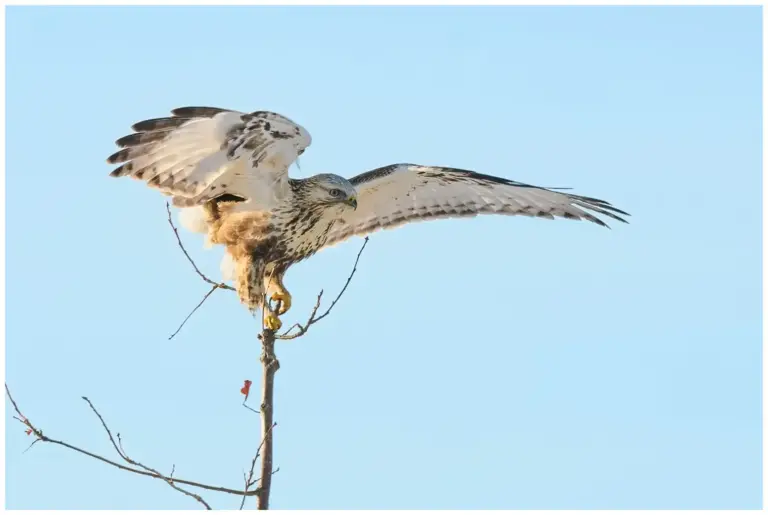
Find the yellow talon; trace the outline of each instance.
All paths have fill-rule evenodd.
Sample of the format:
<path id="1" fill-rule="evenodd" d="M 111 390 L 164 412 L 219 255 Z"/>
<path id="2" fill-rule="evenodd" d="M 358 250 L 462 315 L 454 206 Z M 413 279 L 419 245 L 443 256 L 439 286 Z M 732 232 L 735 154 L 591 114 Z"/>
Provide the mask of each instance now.
<path id="1" fill-rule="evenodd" d="M 272 313 L 267 313 L 264 318 L 264 324 L 266 328 L 274 332 L 278 331 L 282 327 L 282 323 L 276 315 Z"/>
<path id="2" fill-rule="evenodd" d="M 286 290 L 274 292 L 271 296 L 271 300 L 274 302 L 281 302 L 277 313 L 280 315 L 284 314 L 290 309 L 292 300 L 291 296 Z"/>

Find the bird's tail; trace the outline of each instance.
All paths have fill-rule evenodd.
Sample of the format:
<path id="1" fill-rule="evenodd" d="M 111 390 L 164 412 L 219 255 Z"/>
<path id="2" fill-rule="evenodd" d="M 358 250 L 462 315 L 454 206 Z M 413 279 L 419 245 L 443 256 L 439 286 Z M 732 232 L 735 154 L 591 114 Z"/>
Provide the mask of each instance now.
<path id="1" fill-rule="evenodd" d="M 226 254 L 225 261 L 228 257 L 232 264 L 233 281 L 240 300 L 252 313 L 261 307 L 263 300 L 263 288 L 264 266 L 262 262 L 254 259 L 252 253 L 248 252 L 241 248 L 228 248 Z M 222 262 L 222 272 L 224 272 L 224 262 Z M 234 251 L 234 255 L 229 254 Z"/>

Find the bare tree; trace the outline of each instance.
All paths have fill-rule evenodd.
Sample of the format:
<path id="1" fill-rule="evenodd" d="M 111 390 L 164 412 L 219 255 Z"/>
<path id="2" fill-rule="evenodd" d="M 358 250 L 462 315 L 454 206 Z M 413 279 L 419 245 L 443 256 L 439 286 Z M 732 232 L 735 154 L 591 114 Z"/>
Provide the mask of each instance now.
<path id="1" fill-rule="evenodd" d="M 322 303 L 323 291 L 318 294 L 316 302 L 305 324 L 296 323 L 280 335 L 263 326 L 258 337 L 262 345 L 261 361 L 262 371 L 260 414 L 261 424 L 258 447 L 252 460 L 249 473 L 244 475 L 243 489 L 228 488 L 175 477 L 175 465 L 167 475 L 132 458 L 124 450 L 120 433 L 113 433 L 102 415 L 87 397 L 82 397 L 101 424 L 117 455 L 123 463 L 110 459 L 64 441 L 49 437 L 22 413 L 6 384 L 6 394 L 11 402 L 15 412 L 14 418 L 26 426 L 28 434 L 34 435 L 35 439 L 27 450 L 39 442 L 58 445 L 128 472 L 161 480 L 170 487 L 191 498 L 207 509 L 212 509 L 210 505 L 202 496 L 190 489 L 220 492 L 241 497 L 240 509 L 244 508 L 246 500 L 250 497 L 256 497 L 257 509 L 269 509 L 272 476 L 280 469 L 273 469 L 273 435 L 277 423 L 273 421 L 274 407 L 274 377 L 280 365 L 275 352 L 275 343 L 279 340 L 290 340 L 304 336 L 311 326 L 328 316 L 345 292 L 355 274 L 360 257 L 368 242 L 367 236 L 356 257 L 352 270 L 340 292 L 324 312 L 318 315 Z M 224 283 L 214 281 L 201 272 L 185 248 L 171 216 L 170 206 L 166 204 L 168 220 L 180 248 L 200 278 L 211 285 L 210 289 L 169 338 L 174 338 L 190 318 L 217 289 L 235 291 L 232 287 Z M 259 475 L 255 478 L 256 463 L 260 460 Z M 244 390 L 247 395 L 250 385 L 249 381 Z M 279 302 L 275 309 L 279 309 Z"/>

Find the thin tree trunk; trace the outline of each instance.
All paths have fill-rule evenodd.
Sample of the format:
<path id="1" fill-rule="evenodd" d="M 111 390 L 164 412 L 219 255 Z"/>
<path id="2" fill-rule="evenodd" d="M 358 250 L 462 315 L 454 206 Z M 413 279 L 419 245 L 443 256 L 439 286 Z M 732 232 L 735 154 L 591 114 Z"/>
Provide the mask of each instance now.
<path id="1" fill-rule="evenodd" d="M 260 336 L 263 348 L 261 359 L 263 366 L 262 382 L 261 421 L 261 438 L 263 442 L 260 479 L 258 485 L 259 493 L 257 497 L 257 510 L 269 510 L 269 500 L 273 470 L 273 420 L 274 376 L 280 365 L 274 352 L 275 336 L 274 332 L 264 328 Z"/>

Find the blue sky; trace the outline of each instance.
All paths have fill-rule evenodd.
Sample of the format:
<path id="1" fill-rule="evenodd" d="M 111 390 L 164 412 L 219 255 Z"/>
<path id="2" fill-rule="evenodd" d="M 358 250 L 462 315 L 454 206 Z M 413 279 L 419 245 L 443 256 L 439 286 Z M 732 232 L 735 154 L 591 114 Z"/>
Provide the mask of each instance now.
<path id="1" fill-rule="evenodd" d="M 181 477 L 238 488 L 258 442 L 259 417 L 240 406 L 243 379 L 259 380 L 257 324 L 231 293 L 218 291 L 173 341 L 167 337 L 207 290 L 179 251 L 165 219 L 164 197 L 135 181 L 110 179 L 104 160 L 133 123 L 185 105 L 212 105 L 247 111 L 269 108 L 304 125 L 314 137 L 297 177 L 328 171 L 349 176 L 393 162 L 450 165 L 544 186 L 571 186 L 575 192 L 608 200 L 632 214 L 631 225 L 613 224 L 612 231 L 582 222 L 496 217 L 417 224 L 373 235 L 350 288 L 333 313 L 302 339 L 277 346 L 282 367 L 276 376 L 275 474 L 272 505 L 278 508 L 757 508 L 761 507 L 761 8 L 393 8 L 37 8 L 7 10 L 7 381 L 26 414 L 49 435 L 112 456 L 108 440 L 80 396 L 90 396 L 135 459 Z M 133 476 L 55 446 L 34 446 L 6 407 L 6 491 L 8 508 L 197 508 L 194 502 L 155 480 Z M 321 287 L 334 294 L 346 279 L 362 240 L 351 240 L 291 269 L 286 279 L 295 304 L 285 323 L 305 319 Z M 216 276 L 222 250 L 203 250 L 200 236 L 185 234 L 186 245 L 202 269 Z M 235 508 L 239 499 L 207 494 L 214 507 Z"/>

